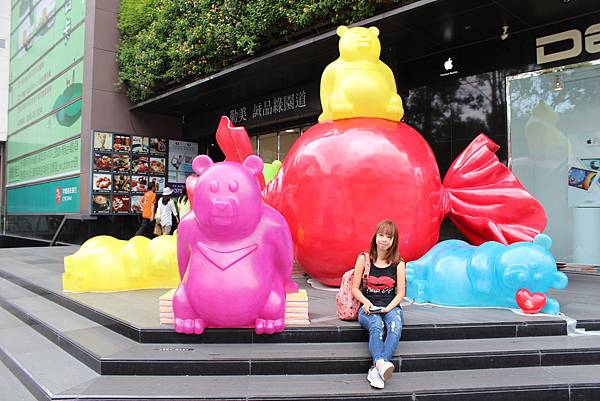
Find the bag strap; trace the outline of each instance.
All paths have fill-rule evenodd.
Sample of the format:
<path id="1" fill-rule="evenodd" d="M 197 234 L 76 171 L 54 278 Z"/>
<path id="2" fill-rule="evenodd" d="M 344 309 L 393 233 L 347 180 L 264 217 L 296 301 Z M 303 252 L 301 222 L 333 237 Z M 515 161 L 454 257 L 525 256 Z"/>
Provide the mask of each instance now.
<path id="1" fill-rule="evenodd" d="M 365 265 L 361 282 L 361 292 L 364 292 L 364 290 L 366 286 L 367 279 L 370 272 L 371 263 L 370 262 L 370 256 L 368 252 L 363 252 L 363 254 L 365 258 Z"/>

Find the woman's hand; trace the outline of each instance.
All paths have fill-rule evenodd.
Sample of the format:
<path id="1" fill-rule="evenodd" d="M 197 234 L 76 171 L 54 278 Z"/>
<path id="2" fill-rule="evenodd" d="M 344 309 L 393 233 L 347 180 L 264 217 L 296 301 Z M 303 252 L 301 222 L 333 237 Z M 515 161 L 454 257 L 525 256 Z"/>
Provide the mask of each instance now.
<path id="1" fill-rule="evenodd" d="M 389 305 L 385 307 L 382 312 L 385 313 L 391 312 L 390 311 L 394 308 L 389 308 L 391 307 Z"/>
<path id="2" fill-rule="evenodd" d="M 368 315 L 370 314 L 370 310 L 369 309 L 374 305 L 370 302 L 366 303 L 365 302 L 362 306 L 363 312 Z"/>

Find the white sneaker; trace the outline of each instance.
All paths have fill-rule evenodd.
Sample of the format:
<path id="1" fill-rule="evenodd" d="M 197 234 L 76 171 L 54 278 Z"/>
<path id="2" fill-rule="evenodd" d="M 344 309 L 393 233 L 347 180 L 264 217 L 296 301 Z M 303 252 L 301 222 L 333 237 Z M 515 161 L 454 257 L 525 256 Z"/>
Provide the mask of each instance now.
<path id="1" fill-rule="evenodd" d="M 395 366 L 390 362 L 383 362 L 377 369 L 378 372 L 380 376 L 384 381 L 388 381 L 392 376 L 393 373 L 395 369 Z"/>
<path id="2" fill-rule="evenodd" d="M 373 367 L 371 367 L 368 373 L 367 378 L 371 386 L 378 389 L 383 389 L 385 384 L 384 381 L 380 375 L 377 368 Z"/>

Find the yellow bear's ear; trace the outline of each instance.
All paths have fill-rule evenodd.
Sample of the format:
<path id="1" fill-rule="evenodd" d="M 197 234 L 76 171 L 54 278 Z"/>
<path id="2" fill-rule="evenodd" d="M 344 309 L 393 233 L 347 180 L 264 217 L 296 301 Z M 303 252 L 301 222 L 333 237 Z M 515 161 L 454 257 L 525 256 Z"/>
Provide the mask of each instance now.
<path id="1" fill-rule="evenodd" d="M 346 26 L 342 26 L 344 25 L 340 26 L 339 26 L 336 31 L 337 35 L 341 37 L 343 35 L 347 32 L 349 28 Z"/>
<path id="2" fill-rule="evenodd" d="M 377 37 L 378 37 L 379 33 L 379 29 L 376 27 L 369 27 L 368 29 L 370 33 Z"/>

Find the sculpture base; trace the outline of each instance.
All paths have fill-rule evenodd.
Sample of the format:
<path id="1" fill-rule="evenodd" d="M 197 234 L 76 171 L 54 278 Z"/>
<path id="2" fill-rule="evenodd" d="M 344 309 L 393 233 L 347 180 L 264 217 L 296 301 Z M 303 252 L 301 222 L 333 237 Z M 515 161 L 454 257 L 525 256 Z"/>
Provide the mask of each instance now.
<path id="1" fill-rule="evenodd" d="M 285 326 L 305 326 L 310 324 L 308 309 L 308 297 L 306 289 L 300 289 L 298 292 L 286 294 L 286 303 Z M 159 301 L 159 307 L 160 325 L 174 325 L 174 319 L 172 301 L 175 289 L 173 289 L 160 296 Z"/>

